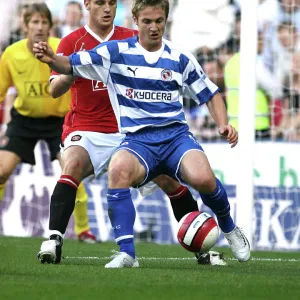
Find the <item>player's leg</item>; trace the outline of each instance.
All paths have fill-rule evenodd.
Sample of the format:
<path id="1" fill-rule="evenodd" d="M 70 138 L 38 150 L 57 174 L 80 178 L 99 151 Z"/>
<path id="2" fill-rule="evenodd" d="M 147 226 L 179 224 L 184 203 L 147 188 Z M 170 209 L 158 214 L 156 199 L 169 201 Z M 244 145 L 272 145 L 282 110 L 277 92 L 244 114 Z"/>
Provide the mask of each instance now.
<path id="1" fill-rule="evenodd" d="M 69 176 L 80 183 L 77 189 L 75 198 L 75 205 L 73 213 L 74 219 L 74 230 L 80 241 L 88 243 L 96 243 L 96 238 L 90 230 L 89 222 L 88 217 L 88 196 L 83 183 L 82 184 L 81 180 L 89 175 L 93 174 L 93 167 L 90 159 L 89 154 L 86 149 L 78 145 L 74 145 L 67 149 L 63 154 L 63 160 L 59 153 L 57 158 L 60 162 L 62 166 L 62 176 Z M 71 218 L 67 213 L 63 218 Z M 73 200 L 67 203 L 73 203 Z M 62 191 L 64 192 L 64 187 Z"/>
<path id="2" fill-rule="evenodd" d="M 93 172 L 93 168 L 90 161 L 88 153 L 83 147 L 77 146 L 72 146 L 65 149 L 62 156 L 58 155 L 57 156 L 62 166 L 62 174 L 57 183 L 52 194 L 50 204 L 50 212 L 49 227 L 50 233 L 49 240 L 42 243 L 40 252 L 38 254 L 38 258 L 42 263 L 46 262 L 51 263 L 59 263 L 61 259 L 63 240 L 63 235 L 65 234 L 69 220 L 74 210 L 77 190 L 81 179 Z"/>
<path id="3" fill-rule="evenodd" d="M 153 180 L 167 195 L 169 197 L 170 201 L 173 211 L 175 217 L 178 222 L 188 213 L 199 210 L 198 205 L 188 188 L 182 185 L 177 181 L 168 176 L 164 175 L 161 175 Z M 203 265 L 226 265 L 225 259 L 224 261 L 222 254 L 216 251 L 210 251 L 206 253 L 195 253 L 195 257 L 198 264 Z"/>
<path id="4" fill-rule="evenodd" d="M 81 182 L 78 187 L 76 195 L 76 199 L 75 206 L 73 214 L 74 218 L 74 230 L 76 234 L 78 237 L 79 241 L 87 243 L 96 243 L 96 239 L 95 235 L 91 232 L 89 223 L 88 214 L 88 196 L 84 186 L 83 182 Z"/>
<path id="5" fill-rule="evenodd" d="M 61 258 L 61 250 L 64 234 L 75 205 L 76 193 L 80 180 L 94 173 L 97 176 L 103 173 L 107 168 L 110 157 L 120 143 L 124 136 L 120 134 L 104 134 L 92 132 L 83 132 L 77 131 L 68 135 L 64 142 L 64 150 L 61 158 L 62 168 L 62 174 L 55 188 L 51 198 L 49 227 L 50 231 L 50 239 L 42 244 L 38 257 L 43 262 L 59 262 Z M 47 254 L 51 251 L 51 255 Z M 45 253 L 45 259 L 43 256 Z"/>
<path id="6" fill-rule="evenodd" d="M 214 213 L 218 220 L 219 226 L 228 240 L 234 255 L 241 261 L 247 261 L 250 257 L 250 249 L 249 244 L 245 236 L 241 231 L 234 223 L 230 215 L 230 206 L 226 192 L 220 181 L 216 178 L 211 168 L 207 158 L 198 142 L 189 131 L 184 131 L 178 138 L 173 140 L 163 151 L 162 159 L 165 165 L 165 169 L 170 170 L 171 176 L 177 178 L 179 182 L 183 182 L 198 190 L 204 204 L 208 206 Z"/>
<path id="7" fill-rule="evenodd" d="M 5 186 L 8 179 L 18 164 L 22 161 L 31 164 L 35 164 L 34 152 L 34 148 L 36 143 L 36 139 L 25 139 L 20 137 L 12 136 L 5 136 L 2 140 L 0 148 L 0 203 L 4 197 L 5 191 Z M 12 124 L 10 123 L 8 128 L 11 130 L 12 125 L 14 130 L 17 132 L 18 128 L 14 123 Z"/>
<path id="8" fill-rule="evenodd" d="M 6 183 L 8 179 L 20 161 L 20 157 L 16 154 L 12 152 L 3 150 L 0 150 L 0 202 L 4 199 L 5 189 Z"/>
<path id="9" fill-rule="evenodd" d="M 79 238 L 80 241 L 84 241 L 90 243 L 97 241 L 95 237 L 90 231 L 87 212 L 88 196 L 81 180 L 89 175 L 93 174 L 93 166 L 88 152 L 85 148 L 85 144 L 81 141 L 86 141 L 87 139 L 76 133 L 74 133 L 67 137 L 65 142 L 66 142 L 65 150 L 61 156 L 57 149 L 58 141 L 54 139 L 49 141 L 50 152 L 54 154 L 58 153 L 57 157 L 61 164 L 62 168 L 62 176 L 68 176 L 76 182 L 81 182 L 78 186 L 76 193 L 75 207 L 73 212 L 75 227 L 75 232 Z M 60 189 L 62 194 L 67 196 L 65 184 L 58 184 L 57 188 Z M 74 199 L 74 193 L 71 193 L 72 198 L 68 201 L 66 201 L 66 207 L 72 203 L 73 207 Z M 62 218 L 69 221 L 70 215 L 67 213 L 62 215 Z M 60 200 L 54 194 L 54 201 Z M 74 140 L 74 144 L 70 144 L 73 142 L 72 139 Z"/>
<path id="10" fill-rule="evenodd" d="M 169 197 L 175 218 L 179 222 L 183 216 L 190 212 L 194 211 L 198 211 L 198 206 L 197 201 L 195 201 L 191 193 L 188 188 L 182 185 L 177 181 L 166 175 L 161 175 L 152 180 L 167 194 L 168 198 Z"/>
<path id="11" fill-rule="evenodd" d="M 103 173 L 103 172 L 107 170 L 108 164 L 110 157 L 120 143 L 125 136 L 118 133 L 116 134 L 109 134 L 95 133 L 85 132 L 85 136 L 83 140 L 78 138 L 82 135 L 79 131 L 72 134 L 71 140 L 72 144 L 83 146 L 87 151 L 89 156 L 84 159 L 86 162 L 88 158 L 88 169 L 90 169 L 89 173 L 94 173 L 96 177 Z M 76 202 L 74 211 L 73 216 L 74 214 L 75 231 L 79 237 L 80 240 L 87 242 L 95 242 L 96 238 L 90 230 L 88 220 L 87 207 L 87 203 L 88 197 L 83 184 L 81 183 L 78 188 L 76 196 Z M 72 137 L 76 137 L 77 141 L 72 141 Z M 92 139 L 92 143 L 88 142 Z M 89 138 L 87 141 L 87 134 Z"/>
<path id="12" fill-rule="evenodd" d="M 138 267 L 138 264 L 135 256 L 134 237 L 133 228 L 136 212 L 131 197 L 130 186 L 135 186 L 140 183 L 143 182 L 146 176 L 146 170 L 135 155 L 126 150 L 121 149 L 114 154 L 109 165 L 108 174 L 108 185 L 109 185 L 107 193 L 108 211 L 109 216 L 114 232 L 115 239 L 120 248 L 120 252 L 114 258 L 112 261 L 105 265 L 106 268 Z"/>
<path id="13" fill-rule="evenodd" d="M 230 213 L 230 206 L 226 192 L 221 182 L 215 177 L 205 154 L 200 151 L 194 150 L 186 153 L 181 160 L 180 169 L 180 175 L 183 181 L 190 185 L 198 191 L 204 204 L 210 208 L 213 211 L 217 218 L 219 226 L 227 239 L 236 258 L 241 262 L 249 260 L 250 256 L 250 249 L 248 240 L 239 228 L 234 223 Z"/>

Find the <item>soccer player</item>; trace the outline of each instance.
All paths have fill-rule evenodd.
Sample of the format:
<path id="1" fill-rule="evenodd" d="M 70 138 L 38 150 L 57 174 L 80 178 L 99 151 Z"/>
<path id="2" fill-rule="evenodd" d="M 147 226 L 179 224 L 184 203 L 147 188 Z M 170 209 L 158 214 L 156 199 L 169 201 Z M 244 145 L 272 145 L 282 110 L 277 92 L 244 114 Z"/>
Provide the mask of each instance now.
<path id="1" fill-rule="evenodd" d="M 169 10 L 169 0 L 135 0 L 133 6 L 132 13 L 139 30 L 139 35 L 122 41 L 111 41 L 100 45 L 92 50 L 75 53 L 68 57 L 56 56 L 47 43 L 35 43 L 33 50 L 37 58 L 46 63 L 53 69 L 62 74 L 71 74 L 85 78 L 103 81 L 108 87 L 109 96 L 122 133 L 126 133 L 126 137 L 113 155 L 109 165 L 108 176 L 108 189 L 107 196 L 110 220 L 114 231 L 115 239 L 120 247 L 120 252 L 104 267 L 111 268 L 134 267 L 138 266 L 133 239 L 133 226 L 135 218 L 135 212 L 130 193 L 130 186 L 140 187 L 162 173 L 178 179 L 182 183 L 190 185 L 198 191 L 203 201 L 216 215 L 219 225 L 230 245 L 234 255 L 241 263 L 250 259 L 250 248 L 248 240 L 240 228 L 235 225 L 230 215 L 230 206 L 226 192 L 220 181 L 215 177 L 202 148 L 189 130 L 182 107 L 182 94 L 186 89 L 199 105 L 206 104 L 217 124 L 221 135 L 227 138 L 228 143 L 233 147 L 238 143 L 238 135 L 234 128 L 229 125 L 225 106 L 217 87 L 209 80 L 196 60 L 190 53 L 183 53 L 170 42 L 162 38 L 165 28 Z"/>
<path id="2" fill-rule="evenodd" d="M 49 86 L 48 82 L 50 74 L 49 67 L 36 60 L 32 52 L 33 44 L 39 41 L 48 40 L 49 44 L 56 50 L 60 39 L 52 38 L 48 38 L 49 32 L 52 25 L 52 20 L 50 12 L 45 4 L 34 4 L 29 6 L 24 16 L 24 20 L 27 34 L 27 38 L 13 44 L 6 49 L 3 54 L 0 61 L 0 72 L 1 76 L 0 85 L 0 101 L 3 101 L 6 94 L 10 86 L 15 86 L 18 94 L 11 111 L 11 122 L 7 125 L 6 136 L 2 141 L 0 148 L 0 201 L 4 198 L 5 185 L 9 177 L 20 161 L 35 165 L 34 148 L 38 140 L 45 140 L 48 145 L 51 155 L 51 160 L 60 159 L 60 143 L 63 123 L 65 114 L 69 111 L 70 99 L 69 93 L 56 100 L 49 95 Z M 77 203 L 74 214 L 75 224 L 75 231 L 81 241 L 91 242 L 95 242 L 95 236 L 90 233 L 87 214 L 87 195 L 82 183 L 77 195 Z"/>
<path id="3" fill-rule="evenodd" d="M 72 96 L 71 110 L 66 115 L 62 137 L 63 144 L 62 165 L 62 174 L 55 188 L 51 198 L 50 211 L 50 220 L 49 224 L 50 234 L 49 240 L 42 243 L 38 257 L 41 262 L 60 262 L 64 234 L 70 217 L 74 207 L 76 190 L 79 182 L 84 178 L 93 174 L 97 177 L 106 171 L 109 159 L 124 138 L 124 134 L 120 134 L 115 115 L 108 96 L 107 87 L 101 81 L 76 78 L 70 75 L 63 75 L 53 72 L 51 77 L 50 92 L 54 97 L 62 96 L 70 87 Z M 102 1 L 90 0 L 85 0 L 84 4 L 88 12 L 88 24 L 62 39 L 57 50 L 58 55 L 69 55 L 81 49 L 91 49 L 103 42 L 110 40 L 120 40 L 135 36 L 137 31 L 130 29 L 114 26 L 113 22 L 116 14 L 117 1 L 107 0 Z M 176 181 L 166 176 L 159 176 L 155 181 L 169 196 L 175 217 L 178 221 L 187 213 L 198 209 L 197 203 L 187 188 L 182 186 Z"/>

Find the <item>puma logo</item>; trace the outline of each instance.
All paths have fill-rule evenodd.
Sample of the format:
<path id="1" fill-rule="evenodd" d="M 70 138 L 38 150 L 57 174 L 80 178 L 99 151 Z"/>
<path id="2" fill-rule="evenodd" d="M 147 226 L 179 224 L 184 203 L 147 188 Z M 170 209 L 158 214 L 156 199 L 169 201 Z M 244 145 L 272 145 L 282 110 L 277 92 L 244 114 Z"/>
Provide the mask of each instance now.
<path id="1" fill-rule="evenodd" d="M 137 75 L 135 73 L 138 68 L 135 68 L 135 70 L 131 69 L 133 68 L 127 67 L 127 70 L 132 72 L 135 77 Z"/>

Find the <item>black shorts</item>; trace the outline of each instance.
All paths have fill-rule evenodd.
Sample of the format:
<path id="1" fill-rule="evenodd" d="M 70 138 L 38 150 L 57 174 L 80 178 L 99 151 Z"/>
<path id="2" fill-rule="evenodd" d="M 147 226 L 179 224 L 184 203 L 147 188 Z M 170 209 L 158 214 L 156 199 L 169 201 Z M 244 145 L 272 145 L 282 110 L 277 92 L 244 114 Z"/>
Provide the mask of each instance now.
<path id="1" fill-rule="evenodd" d="M 6 136 L 1 141 L 0 146 L 0 150 L 4 150 L 12 152 L 19 156 L 23 162 L 35 165 L 34 149 L 38 141 L 43 140 L 47 143 L 50 153 L 51 161 L 56 159 L 60 149 L 62 129 L 64 118 L 58 117 L 36 118 L 27 117 L 21 115 L 13 108 L 11 112 L 11 122 L 7 125 Z"/>

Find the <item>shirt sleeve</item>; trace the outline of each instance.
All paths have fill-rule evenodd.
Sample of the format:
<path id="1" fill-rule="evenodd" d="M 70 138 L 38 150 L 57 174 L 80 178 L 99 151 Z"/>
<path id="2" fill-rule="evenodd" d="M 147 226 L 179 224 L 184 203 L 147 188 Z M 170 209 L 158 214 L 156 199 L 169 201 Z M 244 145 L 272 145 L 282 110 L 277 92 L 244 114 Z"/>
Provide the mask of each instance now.
<path id="1" fill-rule="evenodd" d="M 81 77 L 92 80 L 96 80 L 101 81 L 107 84 L 110 66 L 111 66 L 110 57 L 109 51 L 107 46 L 102 44 L 91 50 L 85 51 L 76 52 L 69 56 L 70 63 L 72 68 L 73 75 Z"/>
<path id="2" fill-rule="evenodd" d="M 66 38 L 65 38 L 61 40 L 56 51 L 56 54 L 60 56 L 68 56 L 74 52 L 73 48 L 72 44 L 73 45 L 72 41 Z M 58 73 L 52 70 L 50 77 L 50 81 L 54 78 L 59 75 Z"/>
<path id="3" fill-rule="evenodd" d="M 6 50 L 4 52 L 0 60 L 0 72 L 1 76 L 0 85 L 0 102 L 4 101 L 7 91 L 9 88 L 9 87 L 13 85 L 13 81 L 12 80 L 8 62 L 9 56 L 9 55 Z"/>
<path id="4" fill-rule="evenodd" d="M 184 92 L 188 92 L 188 93 L 195 101 L 197 104 L 201 105 L 209 101 L 220 89 L 207 77 L 202 68 L 197 61 L 195 57 L 191 55 L 185 56 L 183 55 L 181 59 L 184 65 L 183 78 L 183 88 Z"/>

